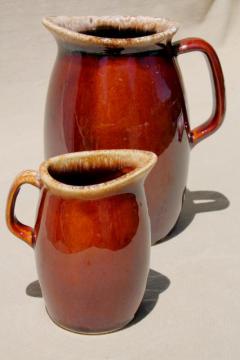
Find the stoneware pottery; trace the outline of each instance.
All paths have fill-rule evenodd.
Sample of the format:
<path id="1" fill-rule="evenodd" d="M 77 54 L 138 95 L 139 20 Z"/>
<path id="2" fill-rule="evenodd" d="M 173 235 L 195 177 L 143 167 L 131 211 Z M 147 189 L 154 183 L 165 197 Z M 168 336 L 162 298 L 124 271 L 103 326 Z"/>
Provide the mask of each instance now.
<path id="1" fill-rule="evenodd" d="M 21 172 L 12 184 L 7 201 L 6 220 L 10 231 L 28 244 L 34 249 L 39 280 L 48 313 L 54 322 L 62 327 L 76 332 L 91 333 L 109 332 L 121 328 L 131 321 L 142 300 L 146 285 L 149 267 L 150 242 L 150 223 L 144 190 L 144 180 L 157 160 L 156 154 L 150 152 L 134 150 L 100 150 L 90 152 L 72 153 L 52 158 L 42 163 L 38 172 L 30 170 Z M 14 209 L 17 196 L 21 186 L 26 183 L 32 184 L 40 189 L 40 199 L 34 228 L 24 225 L 16 218 Z"/>
<path id="2" fill-rule="evenodd" d="M 196 38 L 189 38 L 172 43 L 172 38 L 178 29 L 174 22 L 162 18 L 114 16 L 110 17 L 76 17 L 58 16 L 44 18 L 43 23 L 56 39 L 58 46 L 58 53 L 49 86 L 46 108 L 45 125 L 45 158 L 63 153 L 86 150 L 127 148 L 153 151 L 158 157 L 158 163 L 146 181 L 146 190 L 152 227 L 152 241 L 154 242 L 166 236 L 176 222 L 182 206 L 182 200 L 186 185 L 190 148 L 217 130 L 222 123 L 225 110 L 225 95 L 222 69 L 215 51 L 206 41 Z M 214 108 L 210 118 L 192 131 L 189 124 L 180 72 L 177 62 L 177 56 L 192 51 L 199 51 L 205 54 L 209 65 L 214 93 Z"/>

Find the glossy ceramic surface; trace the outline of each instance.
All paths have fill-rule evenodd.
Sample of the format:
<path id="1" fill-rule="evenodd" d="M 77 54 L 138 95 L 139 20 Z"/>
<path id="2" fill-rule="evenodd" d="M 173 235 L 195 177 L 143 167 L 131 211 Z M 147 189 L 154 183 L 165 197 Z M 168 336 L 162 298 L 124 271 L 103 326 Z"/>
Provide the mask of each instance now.
<path id="1" fill-rule="evenodd" d="M 88 17 L 70 18 L 69 17 L 44 19 L 44 24 L 54 35 L 58 43 L 58 53 L 48 90 L 45 121 L 45 157 L 73 151 L 96 149 L 115 149 L 124 148 L 149 150 L 158 155 L 158 162 L 145 184 L 152 228 L 152 241 L 154 242 L 166 236 L 176 222 L 180 212 L 187 179 L 190 148 L 200 140 L 209 135 L 219 127 L 223 119 L 225 104 L 223 76 L 218 58 L 212 47 L 202 39 L 185 39 L 172 45 L 171 38 L 177 30 L 173 23 L 166 20 L 141 17 L 112 17 L 94 18 Z M 176 58 L 178 54 L 196 50 L 204 52 L 207 56 L 213 76 L 213 84 L 215 91 L 215 103 L 212 117 L 202 125 L 193 130 L 190 129 L 185 103 L 181 78 Z"/>
<path id="2" fill-rule="evenodd" d="M 94 333 L 109 332 L 120 328 L 131 321 L 142 299 L 145 290 L 149 266 L 150 244 L 150 226 L 143 184 L 145 178 L 156 161 L 155 155 L 147 152 L 115 151 L 66 154 L 41 164 L 39 173 L 32 171 L 25 171 L 17 177 L 9 193 L 7 208 L 7 223 L 11 231 L 34 248 L 39 279 L 47 310 L 51 318 L 59 325 L 75 332 Z M 34 229 L 20 223 L 14 215 L 15 202 L 20 186 L 26 182 L 41 188 L 36 224 Z M 93 182 L 89 185 L 89 179 L 95 180 L 96 176 L 90 174 L 97 169 L 101 171 L 101 176 L 112 174 L 107 182 Z M 88 186 L 71 186 L 81 179 L 82 184 L 87 178 Z M 116 169 L 121 170 L 122 174 L 113 173 Z M 59 176 L 66 182 L 59 182 Z M 67 174 L 71 175 L 66 183 Z"/>

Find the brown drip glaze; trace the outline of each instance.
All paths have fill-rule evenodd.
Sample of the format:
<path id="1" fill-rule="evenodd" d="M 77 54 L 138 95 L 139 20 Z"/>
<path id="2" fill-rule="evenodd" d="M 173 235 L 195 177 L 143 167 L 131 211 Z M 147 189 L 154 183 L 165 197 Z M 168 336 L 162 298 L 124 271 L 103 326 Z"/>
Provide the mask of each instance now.
<path id="1" fill-rule="evenodd" d="M 153 153 L 127 150 L 86 152 L 63 155 L 44 162 L 40 167 L 39 173 L 32 171 L 25 171 L 16 178 L 9 193 L 6 216 L 8 226 L 11 231 L 34 248 L 38 275 L 43 295 L 49 315 L 58 325 L 76 332 L 93 333 L 109 332 L 122 327 L 132 319 L 142 299 L 146 284 L 149 267 L 150 243 L 150 226 L 143 186 L 144 179 L 156 162 L 156 157 Z M 15 203 L 20 186 L 25 183 L 29 183 L 41 189 L 36 221 L 34 229 L 19 222 L 14 213 Z M 97 179 L 96 172 L 101 175 Z"/>
<path id="2" fill-rule="evenodd" d="M 171 40 L 177 29 L 176 23 L 161 18 L 112 16 L 114 17 L 52 17 L 44 19 L 44 24 L 52 33 L 57 40 L 59 49 L 49 86 L 45 117 L 45 153 L 47 157 L 67 152 L 102 149 L 118 149 L 123 148 L 148 150 L 158 155 L 158 163 L 146 182 L 146 191 L 152 228 L 152 241 L 156 242 L 166 236 L 175 224 L 181 210 L 184 192 L 186 187 L 190 149 L 197 143 L 217 130 L 223 121 L 225 109 L 225 96 L 223 75 L 217 55 L 211 45 L 200 39 L 184 39 L 172 44 Z M 191 131 L 188 119 L 181 76 L 177 61 L 177 55 L 196 50 L 202 52 L 207 56 L 213 80 L 214 96 L 213 116 L 206 122 Z"/>

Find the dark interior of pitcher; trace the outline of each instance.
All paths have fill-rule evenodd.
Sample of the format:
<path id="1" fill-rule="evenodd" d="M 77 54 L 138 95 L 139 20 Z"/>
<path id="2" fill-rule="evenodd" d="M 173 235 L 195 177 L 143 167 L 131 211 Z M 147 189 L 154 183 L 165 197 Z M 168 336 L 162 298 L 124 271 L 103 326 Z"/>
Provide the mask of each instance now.
<path id="1" fill-rule="evenodd" d="M 107 182 L 118 178 L 134 170 L 134 166 L 126 166 L 117 164 L 110 166 L 106 163 L 98 163 L 93 166 L 89 166 L 89 162 L 74 161 L 76 162 L 70 162 L 64 166 L 60 167 L 53 164 L 49 166 L 48 171 L 52 178 L 63 184 L 74 186 L 88 186 Z"/>
<path id="2" fill-rule="evenodd" d="M 94 29 L 89 29 L 85 31 L 79 31 L 79 34 L 80 33 L 93 36 L 109 38 L 116 38 L 120 39 L 127 38 L 133 38 L 147 36 L 152 35 L 156 32 L 154 31 L 146 30 L 128 27 L 129 28 L 121 28 L 109 25 L 110 26 L 104 25 L 106 26 L 98 26 Z"/>

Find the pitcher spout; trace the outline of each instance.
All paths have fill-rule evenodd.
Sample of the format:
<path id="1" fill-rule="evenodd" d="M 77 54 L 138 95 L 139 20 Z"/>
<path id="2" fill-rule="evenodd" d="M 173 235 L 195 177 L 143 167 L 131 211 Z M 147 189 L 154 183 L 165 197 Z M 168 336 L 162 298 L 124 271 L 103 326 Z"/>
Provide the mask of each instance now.
<path id="1" fill-rule="evenodd" d="M 157 47 L 170 41 L 178 29 L 178 25 L 174 22 L 164 18 L 157 18 L 142 16 L 105 16 L 101 17 L 95 16 L 52 16 L 43 18 L 43 24 L 54 36 L 56 40 L 72 46 L 76 46 L 83 49 L 92 48 L 95 52 L 97 48 L 120 49 L 137 49 L 141 50 L 144 48 Z"/>
<path id="2" fill-rule="evenodd" d="M 142 185 L 145 179 L 157 161 L 157 156 L 153 153 L 148 151 L 134 150 L 98 150 L 96 151 L 86 151 L 66 154 L 51 158 L 43 163 L 40 168 L 41 179 L 47 188 L 57 195 L 68 198 L 93 199 L 104 197 L 120 193 L 127 188 L 133 187 L 138 184 Z"/>

